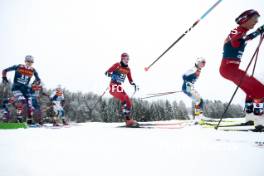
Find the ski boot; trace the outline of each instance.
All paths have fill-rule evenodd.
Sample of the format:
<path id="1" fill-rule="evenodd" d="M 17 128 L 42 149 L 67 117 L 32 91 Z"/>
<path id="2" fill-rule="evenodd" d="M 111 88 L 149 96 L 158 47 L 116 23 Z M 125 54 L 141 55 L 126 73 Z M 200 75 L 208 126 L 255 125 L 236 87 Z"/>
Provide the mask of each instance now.
<path id="1" fill-rule="evenodd" d="M 16 119 L 17 123 L 23 123 L 23 107 L 22 103 L 18 103 L 16 106 Z"/>
<path id="2" fill-rule="evenodd" d="M 259 125 L 254 127 L 256 128 L 251 131 L 255 132 L 264 132 L 264 126 L 263 125 Z"/>
<path id="3" fill-rule="evenodd" d="M 203 113 L 203 112 L 199 105 L 195 105 L 194 110 L 194 115 L 197 116 L 198 116 Z"/>
<path id="4" fill-rule="evenodd" d="M 203 120 L 203 117 L 202 112 L 201 114 L 197 116 L 197 114 L 194 118 L 193 125 L 199 125 L 197 124 L 202 125 L 206 122 Z"/>
<path id="5" fill-rule="evenodd" d="M 246 113 L 245 120 L 245 122 L 243 123 L 241 123 L 241 125 L 246 126 L 254 125 L 254 122 L 257 116 L 252 113 Z"/>
<path id="6" fill-rule="evenodd" d="M 27 117 L 27 124 L 30 125 L 34 125 L 33 120 L 33 119 L 29 117 L 28 119 Z"/>
<path id="7" fill-rule="evenodd" d="M 27 124 L 30 125 L 35 125 L 35 124 L 33 120 L 33 111 L 31 108 L 28 112 Z"/>
<path id="8" fill-rule="evenodd" d="M 67 126 L 68 125 L 70 124 L 63 118 L 62 121 L 63 125 Z"/>
<path id="9" fill-rule="evenodd" d="M 264 116 L 257 116 L 254 122 L 255 128 L 253 131 L 256 132 L 264 132 Z"/>
<path id="10" fill-rule="evenodd" d="M 124 117 L 129 116 L 131 112 L 129 108 L 128 110 L 126 103 L 122 103 L 121 110 L 122 114 Z"/>
<path id="11" fill-rule="evenodd" d="M 23 123 L 23 117 L 21 116 L 17 116 L 16 121 L 18 123 Z"/>
<path id="12" fill-rule="evenodd" d="M 199 105 L 195 105 L 194 114 L 194 120 L 193 125 L 197 125 L 200 124 L 200 125 L 204 124 L 203 116 L 203 112 L 200 108 Z"/>
<path id="13" fill-rule="evenodd" d="M 38 119 L 34 118 L 33 118 L 35 126 L 40 126 L 38 127 L 43 126 L 44 122 L 42 118 L 39 119 L 38 117 Z"/>
<path id="14" fill-rule="evenodd" d="M 245 113 L 252 113 L 253 111 L 253 101 L 251 100 L 247 100 L 245 103 L 245 108 L 244 109 Z"/>
<path id="15" fill-rule="evenodd" d="M 128 117 L 127 116 L 125 120 L 126 126 L 127 127 L 134 128 L 138 128 L 139 127 L 139 123 L 135 120 L 132 119 Z"/>
<path id="16" fill-rule="evenodd" d="M 56 122 L 53 122 L 53 126 L 60 126 L 58 122 L 54 121 Z"/>
<path id="17" fill-rule="evenodd" d="M 8 111 L 4 110 L 3 110 L 2 114 L 3 112 L 3 119 L 2 117 L 3 121 L 4 122 L 8 122 L 10 119 L 10 113 Z"/>
<path id="18" fill-rule="evenodd" d="M 245 104 L 244 111 L 246 115 L 245 118 L 245 122 L 240 124 L 243 126 L 247 126 L 254 125 L 255 118 L 256 118 L 253 112 L 253 100 L 249 99 L 251 100 L 246 100 Z"/>
<path id="19" fill-rule="evenodd" d="M 55 126 L 60 126 L 57 119 L 53 119 L 52 123 L 54 127 Z"/>
<path id="20" fill-rule="evenodd" d="M 253 113 L 258 116 L 263 115 L 264 111 L 264 104 L 262 99 L 254 99 L 253 104 Z"/>
<path id="21" fill-rule="evenodd" d="M 41 120 L 38 121 L 39 126 L 43 126 L 44 122 L 42 118 Z"/>
<path id="22" fill-rule="evenodd" d="M 35 124 L 33 120 L 32 116 L 29 116 L 26 121 L 29 126 L 34 126 Z"/>

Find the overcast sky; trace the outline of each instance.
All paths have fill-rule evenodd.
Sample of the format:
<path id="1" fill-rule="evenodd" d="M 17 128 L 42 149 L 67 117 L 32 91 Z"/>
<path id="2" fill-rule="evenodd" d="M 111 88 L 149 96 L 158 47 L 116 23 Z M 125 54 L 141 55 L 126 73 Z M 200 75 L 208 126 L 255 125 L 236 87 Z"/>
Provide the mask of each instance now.
<path id="1" fill-rule="evenodd" d="M 235 19 L 243 10 L 256 9 L 262 15 L 254 30 L 264 23 L 264 0 L 224 0 L 189 33 L 153 66 L 147 73 L 143 69 L 150 64 L 166 49 L 210 7 L 214 4 L 217 0 L 201 0 L 197 1 L 189 0 L 182 1 L 172 0 L 43 0 L 0 0 L 0 69 L 24 62 L 25 55 L 30 54 L 35 57 L 34 66 L 39 73 L 40 77 L 47 88 L 55 88 L 59 83 L 65 88 L 75 92 L 80 91 L 85 93 L 90 91 L 101 94 L 109 84 L 109 78 L 104 76 L 104 72 L 113 64 L 120 61 L 121 52 L 127 52 L 130 56 L 130 65 L 134 82 L 140 86 L 140 91 L 134 97 L 142 97 L 149 93 L 180 90 L 182 85 L 182 74 L 193 66 L 196 58 L 200 56 L 206 58 L 207 62 L 195 86 L 204 99 L 216 99 L 228 102 L 235 88 L 235 84 L 221 77 L 218 71 L 222 56 L 223 42 L 232 28 L 236 27 Z M 247 45 L 242 61 L 241 67 L 245 69 L 260 39 L 256 39 Z M 261 75 L 264 67 L 263 46 L 260 51 L 256 74 Z M 191 101 L 184 95 L 181 93 L 161 98 L 165 99 Z M 240 90 L 233 102 L 243 104 L 245 94 Z M 133 88 L 126 80 L 125 89 L 131 96 Z M 8 73 L 8 78 L 13 80 L 13 73 Z"/>

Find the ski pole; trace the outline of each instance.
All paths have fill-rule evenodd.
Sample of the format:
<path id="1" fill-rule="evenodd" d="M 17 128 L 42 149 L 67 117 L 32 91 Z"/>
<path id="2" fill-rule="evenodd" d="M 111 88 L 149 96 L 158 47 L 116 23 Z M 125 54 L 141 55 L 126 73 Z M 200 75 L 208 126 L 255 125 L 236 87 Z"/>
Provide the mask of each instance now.
<path id="1" fill-rule="evenodd" d="M 130 98 L 132 99 L 136 92 L 135 90 Z"/>
<path id="2" fill-rule="evenodd" d="M 161 95 L 172 94 L 178 92 L 183 92 L 181 91 L 171 91 L 169 92 L 156 93 L 148 94 L 149 95 L 153 96 L 156 95 Z"/>
<path id="3" fill-rule="evenodd" d="M 230 100 L 223 113 L 221 116 L 221 117 L 216 127 L 214 128 L 217 130 L 222 120 L 228 109 L 230 105 L 233 100 L 233 99 L 239 88 L 244 79 L 251 64 L 253 60 L 257 54 L 262 43 L 264 36 L 263 34 L 260 39 L 260 41 L 257 47 L 257 48 L 254 53 L 245 71 L 245 75 L 241 78 L 239 83 L 236 88 Z"/>
<path id="4" fill-rule="evenodd" d="M 131 97 L 130 96 L 131 100 L 135 94 L 139 89 L 139 87 L 135 85 L 134 84 L 135 88 L 134 86 L 134 91 Z"/>
<path id="5" fill-rule="evenodd" d="M 147 71 L 166 53 L 177 43 L 189 32 L 206 16 L 223 0 L 218 0 L 215 4 L 206 11 L 198 20 L 194 22 L 192 26 L 185 31 L 178 39 L 165 50 L 162 54 L 147 67 L 144 68 L 146 72 Z"/>
<path id="6" fill-rule="evenodd" d="M 258 50 L 256 54 L 256 58 L 255 61 L 252 72 L 251 76 L 255 75 L 254 74 L 257 63 L 259 51 L 259 47 Z M 263 39 L 264 35 L 264 34 L 262 34 L 261 36 Z"/>
<path id="7" fill-rule="evenodd" d="M 169 92 L 154 94 L 146 97 L 140 98 L 143 99 L 154 98 L 155 97 L 168 95 L 181 92 L 183 91 L 172 91 L 174 92 Z"/>
<path id="8" fill-rule="evenodd" d="M 94 109 L 104 95 L 107 91 L 109 88 L 109 87 L 108 85 L 104 92 L 100 95 L 98 99 L 94 105 L 91 109 L 92 111 Z"/>

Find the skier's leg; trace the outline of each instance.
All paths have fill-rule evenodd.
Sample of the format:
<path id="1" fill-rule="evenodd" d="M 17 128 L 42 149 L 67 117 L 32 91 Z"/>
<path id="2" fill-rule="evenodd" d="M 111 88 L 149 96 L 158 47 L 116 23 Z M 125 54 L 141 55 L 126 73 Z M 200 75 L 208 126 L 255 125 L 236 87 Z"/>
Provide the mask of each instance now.
<path id="1" fill-rule="evenodd" d="M 253 113 L 253 100 L 251 96 L 247 95 L 246 97 L 245 104 L 244 112 L 246 113 L 245 120 L 244 126 L 245 125 L 254 125 L 255 117 L 255 115 Z"/>
<path id="2" fill-rule="evenodd" d="M 125 92 L 124 91 L 122 92 L 110 92 L 110 94 L 114 96 L 117 99 L 121 101 L 121 107 L 122 115 L 125 116 L 125 117 L 130 115 L 131 106 L 131 102 L 129 98 Z"/>
<path id="3" fill-rule="evenodd" d="M 234 82 L 237 86 L 238 85 L 240 84 L 240 88 L 248 95 L 251 95 L 253 99 L 258 98 L 263 98 L 264 96 L 264 85 L 260 83 L 260 82 L 253 77 L 246 74 L 245 71 L 239 69 L 239 64 L 229 63 L 224 60 L 223 60 L 221 64 L 220 70 L 220 74 L 225 78 L 229 80 Z M 243 80 L 241 83 L 241 79 L 243 78 Z"/>
<path id="4" fill-rule="evenodd" d="M 32 101 L 32 97 L 27 97 L 27 108 L 28 112 L 27 110 L 28 115 L 27 118 L 27 122 L 28 124 L 32 124 L 33 122 L 33 118 L 34 108 L 32 104 L 33 104 Z"/>
<path id="5" fill-rule="evenodd" d="M 34 114 L 33 112 L 34 121 L 41 125 L 43 124 L 42 114 L 40 104 L 38 102 L 37 97 L 33 96 L 35 97 L 32 97 L 32 105 L 34 108 Z"/>
<path id="6" fill-rule="evenodd" d="M 19 90 L 16 90 L 12 91 L 12 92 L 15 98 L 15 102 L 14 103 L 16 110 L 16 119 L 17 117 L 16 121 L 21 123 L 23 121 L 23 117 L 24 105 L 26 104 L 26 100 L 21 91 Z"/>
<path id="7" fill-rule="evenodd" d="M 245 71 L 239 69 L 239 64 L 232 63 L 228 63 L 228 61 L 223 60 L 221 64 L 220 70 L 220 74 L 225 78 L 232 81 L 237 85 L 241 84 L 240 85 L 240 87 L 247 95 L 245 106 L 246 115 L 245 120 L 245 124 L 252 124 L 252 120 L 255 124 L 258 118 L 256 115 L 260 114 L 260 116 L 263 112 L 263 108 L 258 108 L 259 104 L 258 103 L 256 104 L 255 102 L 255 109 L 254 106 L 254 102 L 252 102 L 256 99 L 261 99 L 261 101 L 264 97 L 264 85 L 262 84 L 257 80 L 253 77 L 246 74 Z M 243 78 L 243 80 L 241 83 L 241 78 Z M 255 113 L 253 115 L 252 111 L 253 112 Z"/>
<path id="8" fill-rule="evenodd" d="M 61 104 L 56 104 L 58 105 L 57 108 L 58 112 L 58 116 L 61 120 L 63 125 L 68 125 L 68 123 L 66 119 L 65 118 L 65 113 L 63 107 L 62 108 Z"/>
<path id="9" fill-rule="evenodd" d="M 128 95 L 124 92 L 123 91 L 124 95 L 123 94 L 124 98 L 124 101 L 126 105 L 124 108 L 125 112 L 124 114 L 125 118 L 126 124 L 128 127 L 137 127 L 140 125 L 136 122 L 138 121 L 133 120 L 133 118 L 131 118 L 131 115 L 132 103 Z"/>
<path id="10" fill-rule="evenodd" d="M 264 99 L 254 99 L 253 104 L 253 112 L 255 116 L 254 124 L 255 128 L 255 131 L 264 131 L 264 115 L 263 117 L 264 109 Z"/>
<path id="11" fill-rule="evenodd" d="M 52 104 L 53 102 L 53 109 L 55 116 L 54 114 L 53 121 L 53 125 L 55 126 L 59 126 L 59 118 L 60 114 L 59 109 L 59 103 L 61 102 L 57 101 L 53 101 Z"/>
<path id="12" fill-rule="evenodd" d="M 202 123 L 204 115 L 203 117 L 203 101 L 198 92 L 194 89 L 193 89 L 191 93 L 192 93 L 192 97 L 191 97 L 194 103 L 194 124 L 198 124 Z"/>
<path id="13" fill-rule="evenodd" d="M 194 110 L 194 114 L 195 116 L 199 116 L 203 111 L 202 112 L 203 106 L 203 101 L 199 94 L 195 89 L 193 85 L 194 84 L 189 83 L 185 83 L 185 81 L 182 87 L 182 90 L 186 95 L 190 97 L 195 105 Z"/>
<path id="14" fill-rule="evenodd" d="M 126 93 L 122 88 L 118 88 L 117 89 L 115 84 L 110 84 L 110 89 L 109 93 L 117 99 L 119 99 L 121 101 L 122 107 L 121 105 L 122 114 L 125 119 L 126 123 L 126 125 L 130 127 L 134 127 L 138 126 L 138 123 L 130 117 L 132 104 L 130 99 Z M 118 86 L 120 86 L 119 84 Z"/>
<path id="15" fill-rule="evenodd" d="M 198 92 L 197 91 L 193 89 L 191 92 L 192 96 L 193 97 L 191 97 L 195 105 L 195 115 L 199 115 L 203 113 L 202 109 L 203 107 L 203 101 L 200 96 Z"/>
<path id="16" fill-rule="evenodd" d="M 122 85 L 116 84 L 112 84 L 114 83 L 110 84 L 110 88 L 109 93 L 115 98 L 121 101 L 122 106 L 121 107 L 122 114 L 124 115 L 124 112 L 125 114 L 127 109 L 128 111 L 127 107 L 127 102 L 128 104 L 130 103 L 125 101 L 127 100 L 126 95 L 126 94 L 121 86 Z"/>
<path id="17" fill-rule="evenodd" d="M 63 125 L 69 125 L 68 121 L 65 117 L 65 112 L 63 108 L 61 109 L 61 113 L 62 121 Z"/>

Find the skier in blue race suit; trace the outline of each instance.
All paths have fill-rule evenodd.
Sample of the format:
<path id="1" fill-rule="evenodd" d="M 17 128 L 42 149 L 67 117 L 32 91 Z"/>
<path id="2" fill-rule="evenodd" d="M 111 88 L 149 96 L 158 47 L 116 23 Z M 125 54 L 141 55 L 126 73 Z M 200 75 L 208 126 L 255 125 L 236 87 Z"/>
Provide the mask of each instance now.
<path id="1" fill-rule="evenodd" d="M 65 106 L 65 100 L 63 91 L 60 85 L 58 85 L 56 89 L 52 92 L 50 96 L 50 100 L 52 103 L 52 107 L 55 114 L 55 116 L 53 120 L 53 125 L 55 126 L 59 126 L 59 122 L 62 121 L 63 125 L 68 125 L 68 123 L 65 117 L 64 104 Z"/>
<path id="2" fill-rule="evenodd" d="M 34 108 L 34 122 L 39 123 L 37 124 L 41 125 L 43 124 L 42 111 L 40 101 L 40 97 L 43 96 L 47 96 L 45 97 L 49 98 L 49 95 L 47 93 L 43 92 L 43 88 L 42 85 L 37 83 L 38 82 L 33 82 L 31 85 L 29 92 L 30 92 L 30 96 L 32 100 L 32 105 Z"/>
<path id="3" fill-rule="evenodd" d="M 206 61 L 202 58 L 198 58 L 195 63 L 195 66 L 191 69 L 186 72 L 183 76 L 183 81 L 182 90 L 185 94 L 191 98 L 194 104 L 194 110 L 195 122 L 197 122 L 197 123 L 201 120 L 203 111 L 203 100 L 200 96 L 198 92 L 195 90 L 194 85 L 200 74 L 201 70 L 205 65 Z"/>
<path id="4" fill-rule="evenodd" d="M 4 84 L 10 83 L 9 82 L 7 78 L 7 72 L 14 71 L 15 71 L 15 74 L 12 88 L 12 92 L 14 97 L 15 105 L 17 112 L 17 120 L 18 122 L 22 122 L 22 114 L 24 107 L 25 103 L 27 105 L 28 113 L 28 117 L 27 121 L 30 125 L 32 123 L 32 119 L 34 108 L 32 105 L 32 99 L 30 95 L 29 88 L 29 84 L 32 77 L 33 75 L 35 78 L 34 82 L 38 83 L 38 85 L 41 81 L 36 70 L 32 67 L 33 62 L 34 64 L 34 59 L 32 55 L 27 55 L 25 58 L 25 64 L 21 64 L 12 66 L 3 70 L 2 73 L 2 79 Z"/>

